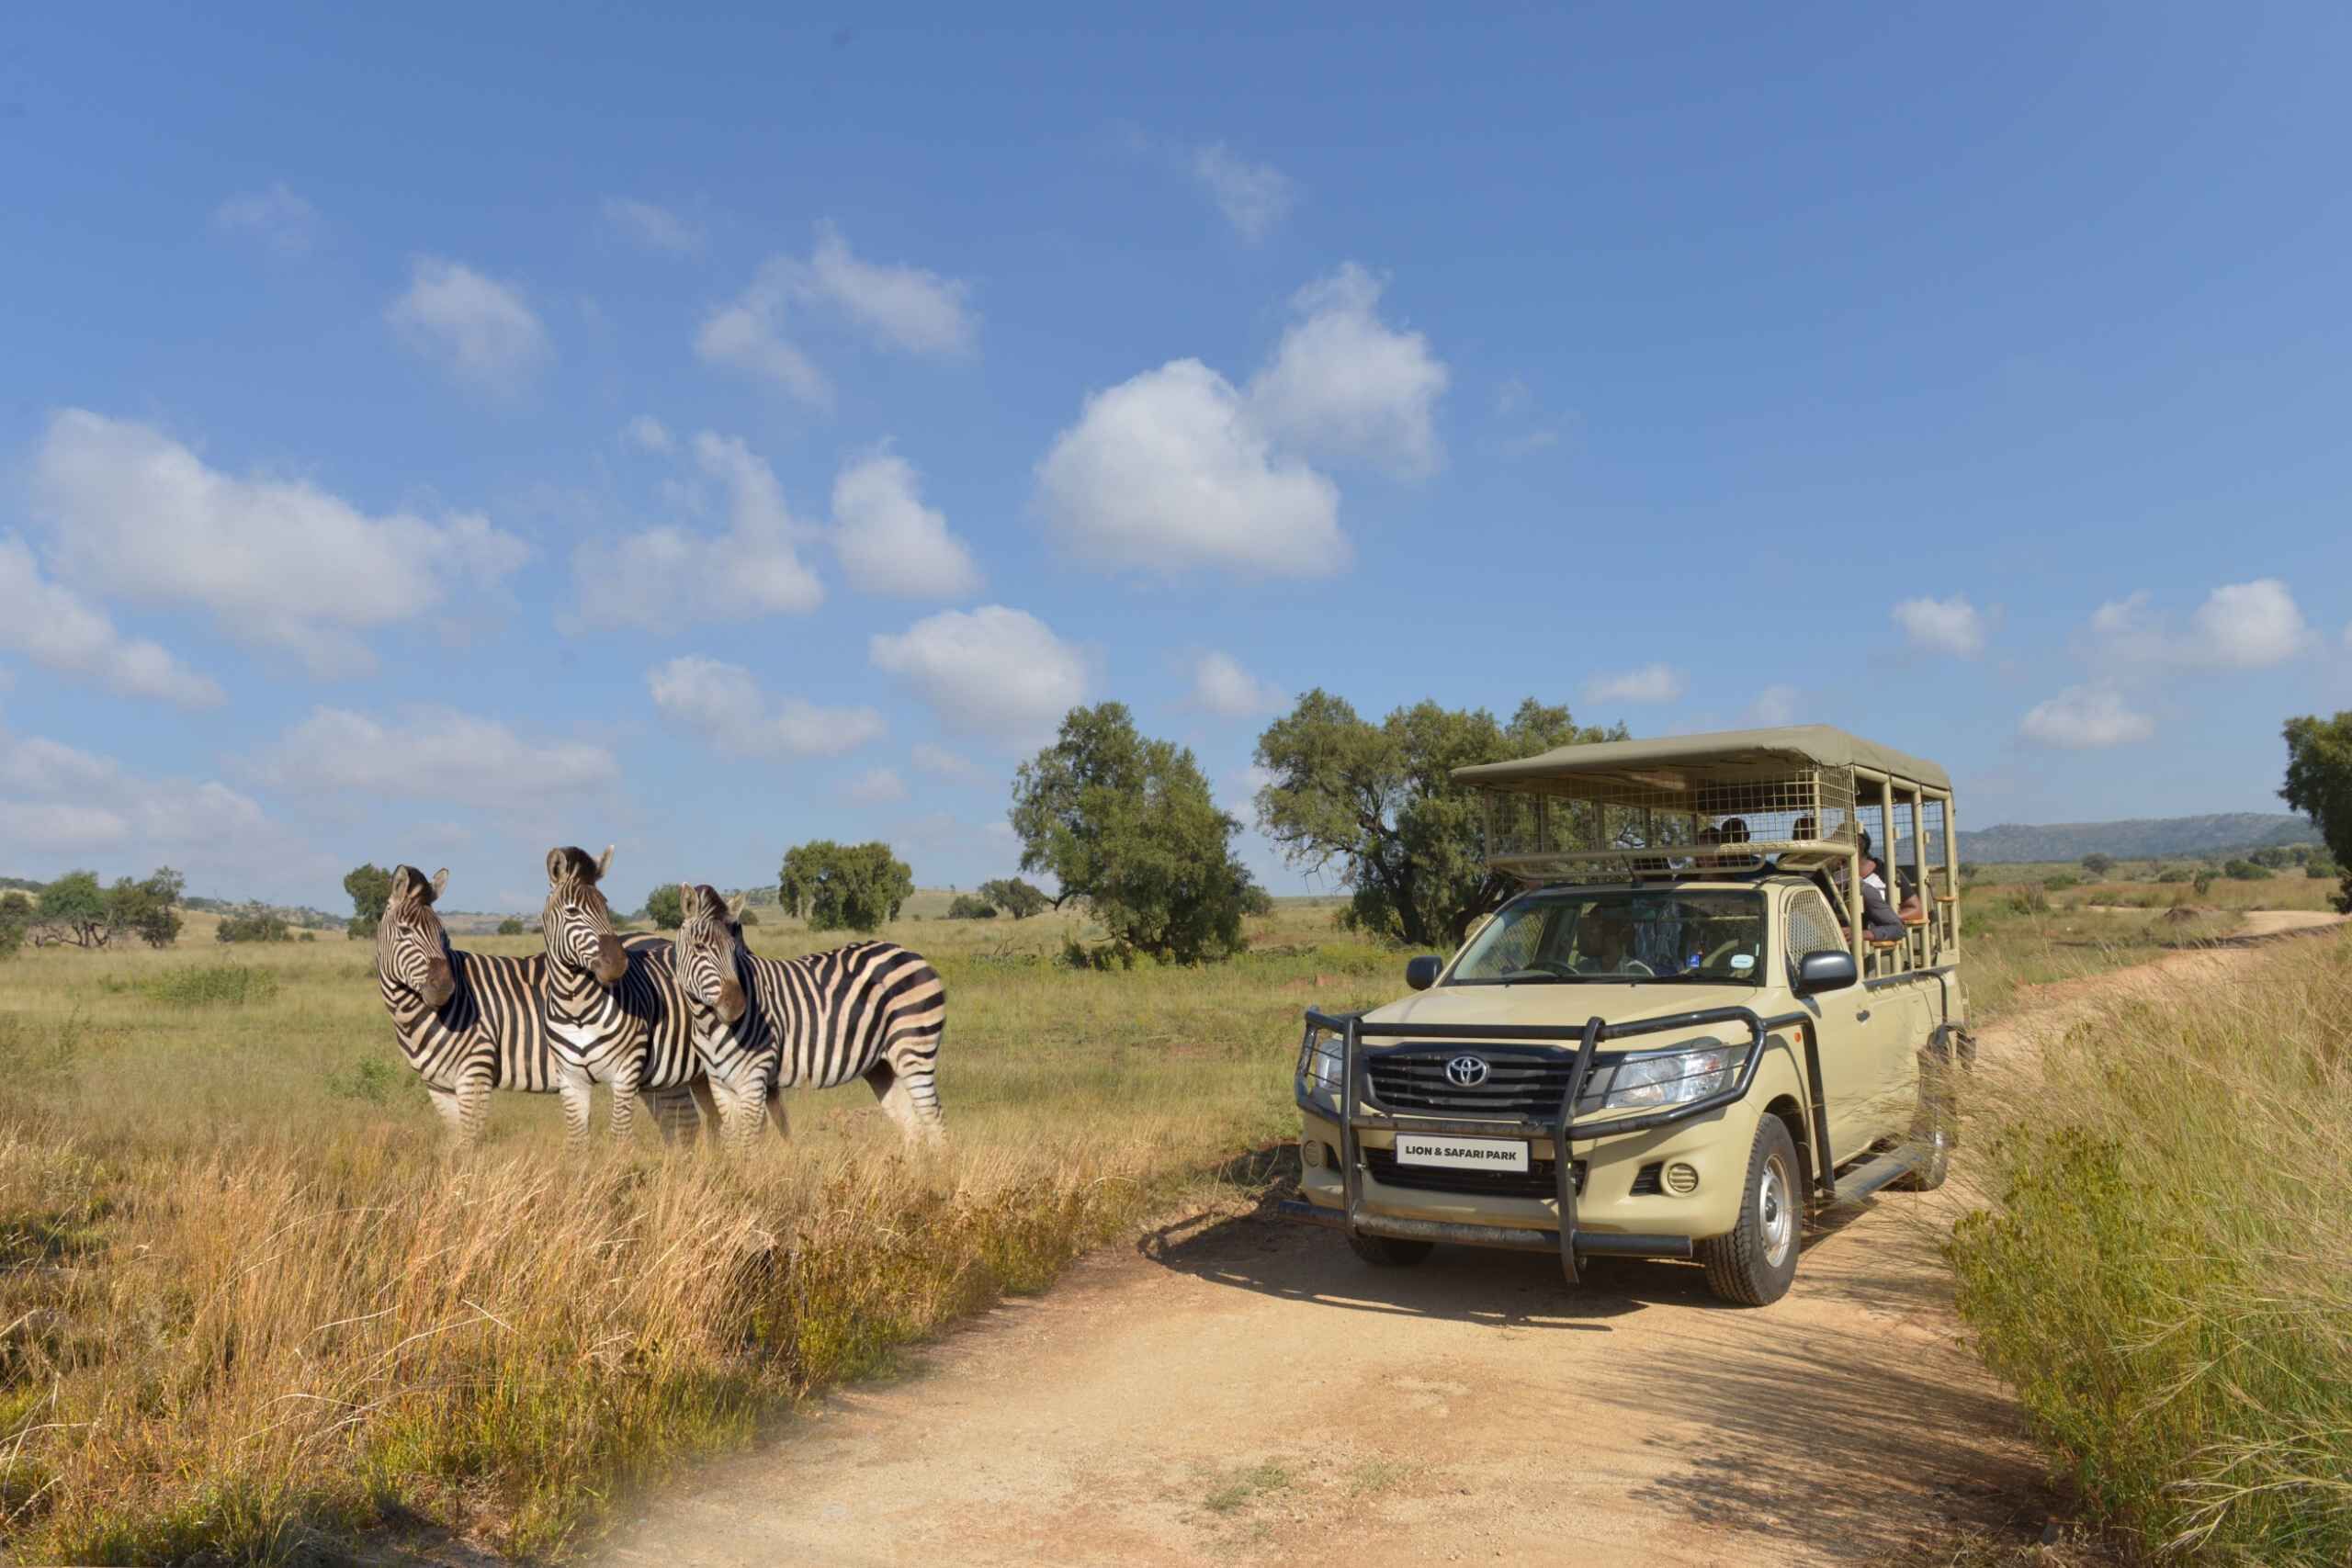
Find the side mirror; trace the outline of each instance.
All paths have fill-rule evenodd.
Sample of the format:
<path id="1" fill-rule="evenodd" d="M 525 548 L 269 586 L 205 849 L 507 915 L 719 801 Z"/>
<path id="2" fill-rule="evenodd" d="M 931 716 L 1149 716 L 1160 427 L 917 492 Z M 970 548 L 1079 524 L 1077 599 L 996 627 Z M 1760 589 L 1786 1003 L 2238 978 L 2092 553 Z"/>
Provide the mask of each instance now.
<path id="1" fill-rule="evenodd" d="M 1805 997 L 1850 987 L 1858 983 L 1859 974 L 1851 953 L 1840 951 L 1817 951 L 1805 955 L 1800 960 L 1794 988 L 1796 996 Z"/>
<path id="2" fill-rule="evenodd" d="M 1443 959 L 1434 955 L 1419 955 L 1409 960 L 1406 971 L 1406 980 L 1408 987 L 1415 990 L 1427 990 L 1436 982 L 1443 968 Z"/>

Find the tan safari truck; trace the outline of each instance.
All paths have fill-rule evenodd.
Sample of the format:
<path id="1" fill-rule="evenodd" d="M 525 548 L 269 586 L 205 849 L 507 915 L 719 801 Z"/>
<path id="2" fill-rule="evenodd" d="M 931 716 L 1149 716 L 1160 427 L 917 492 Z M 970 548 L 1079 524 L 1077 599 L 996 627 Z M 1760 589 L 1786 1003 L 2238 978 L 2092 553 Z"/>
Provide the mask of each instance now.
<path id="1" fill-rule="evenodd" d="M 1805 1214 L 1899 1184 L 1924 1190 L 1942 1182 L 1956 1134 L 1954 1080 L 1969 1061 L 1952 786 L 1941 767 L 1826 727 L 1793 727 L 1567 747 L 1521 761 L 1456 770 L 1454 781 L 1481 797 L 1487 863 L 1522 885 L 1450 958 L 1415 957 L 1406 968 L 1413 997 L 1357 1015 L 1308 1012 L 1294 1089 L 1302 1115 L 1302 1192 L 1287 1213 L 1340 1228 L 1368 1263 L 1418 1264 L 1441 1242 L 1555 1252 L 1570 1284 L 1592 1256 L 1696 1259 L 1721 1297 L 1754 1306 L 1778 1300 L 1794 1278 Z M 1865 886 L 1865 842 L 1883 889 Z"/>

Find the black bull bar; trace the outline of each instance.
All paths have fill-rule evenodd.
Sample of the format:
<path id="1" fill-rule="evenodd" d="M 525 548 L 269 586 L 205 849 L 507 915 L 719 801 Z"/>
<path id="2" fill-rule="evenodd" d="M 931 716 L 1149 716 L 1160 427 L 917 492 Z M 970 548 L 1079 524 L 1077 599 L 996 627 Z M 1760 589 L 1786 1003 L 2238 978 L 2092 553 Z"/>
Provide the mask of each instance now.
<path id="1" fill-rule="evenodd" d="M 1800 1011 L 1766 1019 L 1744 1007 L 1725 1007 L 1616 1024 L 1593 1016 L 1581 1027 L 1366 1022 L 1359 1014 L 1329 1015 L 1309 1009 L 1306 1022 L 1342 1036 L 1340 1102 L 1331 1114 L 1340 1126 L 1343 1205 L 1336 1213 L 1296 1200 L 1279 1205 L 1285 1216 L 1339 1227 L 1351 1234 L 1558 1253 L 1566 1282 L 1577 1283 L 1581 1256 L 1692 1257 L 1690 1237 L 1578 1231 L 1572 1142 L 1636 1134 L 1705 1116 L 1746 1098 L 1771 1045 L 1770 1032 L 1796 1027 L 1803 1043 L 1809 1149 L 1815 1190 L 1826 1196 L 1836 1192 L 1817 1043 L 1811 1014 Z M 1552 1139 L 1559 1224 L 1557 1231 L 1411 1219 L 1363 1213 L 1360 1133 L 1370 1130 L 1419 1134 Z M 1576 1045 L 1574 1063 L 1556 1116 L 1457 1118 L 1395 1114 L 1367 1108 L 1363 1042 L 1407 1039 L 1416 1041 Z M 1699 1100 L 1631 1117 L 1575 1122 L 1574 1113 L 1603 1042 L 1732 1023 L 1747 1029 L 1750 1045 L 1733 1085 Z M 1301 1092 L 1301 1108 L 1321 1116 L 1325 1109 L 1307 1102 Z"/>

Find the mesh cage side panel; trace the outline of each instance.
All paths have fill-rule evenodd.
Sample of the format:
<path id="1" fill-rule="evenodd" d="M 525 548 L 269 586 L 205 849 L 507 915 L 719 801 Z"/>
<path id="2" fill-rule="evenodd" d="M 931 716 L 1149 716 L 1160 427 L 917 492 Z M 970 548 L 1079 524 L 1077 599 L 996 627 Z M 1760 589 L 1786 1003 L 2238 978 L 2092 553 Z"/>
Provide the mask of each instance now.
<path id="1" fill-rule="evenodd" d="M 1788 919 L 1788 946 L 1791 958 L 1800 961 L 1809 953 L 1824 951 L 1843 952 L 1848 950 L 1824 900 L 1817 892 L 1806 890 L 1791 898 Z"/>

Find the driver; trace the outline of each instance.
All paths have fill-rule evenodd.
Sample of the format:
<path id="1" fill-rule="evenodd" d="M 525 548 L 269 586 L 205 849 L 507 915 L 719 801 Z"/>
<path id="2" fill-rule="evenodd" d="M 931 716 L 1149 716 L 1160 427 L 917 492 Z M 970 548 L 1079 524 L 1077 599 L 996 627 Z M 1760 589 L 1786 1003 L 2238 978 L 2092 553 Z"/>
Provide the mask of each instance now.
<path id="1" fill-rule="evenodd" d="M 1607 906 L 1597 906 L 1588 910 L 1577 927 L 1576 942 L 1578 955 L 1573 966 L 1581 974 L 1622 973 L 1634 957 L 1633 923 L 1623 910 Z"/>

